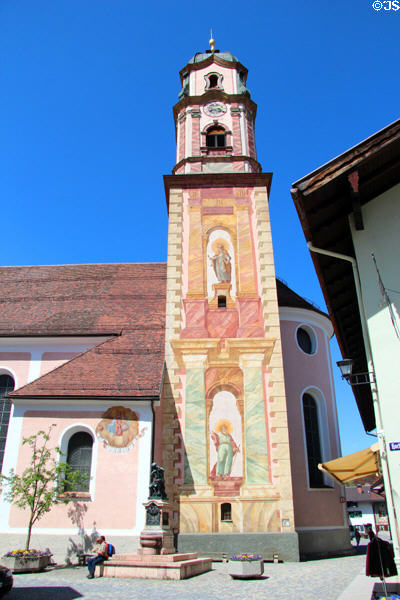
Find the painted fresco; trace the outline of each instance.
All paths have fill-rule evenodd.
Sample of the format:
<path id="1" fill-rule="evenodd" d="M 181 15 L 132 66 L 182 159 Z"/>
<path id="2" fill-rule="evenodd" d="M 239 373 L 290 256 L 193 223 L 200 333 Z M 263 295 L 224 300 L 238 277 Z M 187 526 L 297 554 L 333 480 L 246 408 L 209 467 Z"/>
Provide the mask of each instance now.
<path id="1" fill-rule="evenodd" d="M 242 419 L 237 407 L 236 399 L 230 391 L 220 391 L 214 396 L 213 403 L 209 418 L 209 457 L 210 479 L 214 483 L 214 487 L 217 491 L 229 494 L 236 492 L 242 481 L 243 477 L 242 442 Z"/>
<path id="2" fill-rule="evenodd" d="M 96 428 L 96 434 L 105 449 L 116 452 L 126 452 L 134 447 L 138 439 L 145 434 L 147 427 L 144 427 L 139 433 L 139 418 L 137 414 L 129 408 L 121 406 L 110 407 L 102 416 L 102 420 L 98 424 Z"/>
<path id="3" fill-rule="evenodd" d="M 182 532 L 234 531 L 263 531 L 276 507 L 269 501 L 271 483 L 266 394 L 263 377 L 273 351 L 275 340 L 266 337 L 262 302 L 258 287 L 254 241 L 252 232 L 251 205 L 247 190 L 233 196 L 231 190 L 218 190 L 218 194 L 191 190 L 180 258 L 183 267 L 182 280 L 186 282 L 183 296 L 184 318 L 181 323 L 180 339 L 170 340 L 180 371 L 180 398 L 176 405 L 181 417 L 182 453 L 174 466 L 183 477 L 177 483 L 183 487 L 182 503 L 180 509 L 180 528 Z M 221 523 L 220 503 L 232 497 L 232 523 Z M 257 498 L 263 498 L 259 507 L 254 504 Z"/>
<path id="4" fill-rule="evenodd" d="M 216 229 L 210 233 L 207 245 L 207 256 L 209 260 L 207 267 L 207 293 L 210 298 L 214 296 L 214 290 L 213 285 L 220 283 L 231 283 L 231 288 L 230 295 L 236 296 L 235 260 L 234 249 L 229 233 L 224 229 Z"/>

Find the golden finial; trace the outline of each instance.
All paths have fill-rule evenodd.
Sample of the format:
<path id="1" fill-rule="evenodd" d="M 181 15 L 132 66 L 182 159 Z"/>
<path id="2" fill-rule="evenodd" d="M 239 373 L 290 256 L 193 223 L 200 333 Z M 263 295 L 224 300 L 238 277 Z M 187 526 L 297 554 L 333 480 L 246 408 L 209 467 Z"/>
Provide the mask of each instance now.
<path id="1" fill-rule="evenodd" d="M 212 28 L 210 31 L 211 34 L 209 42 L 212 53 L 213 52 L 215 51 L 215 40 L 213 39 Z"/>

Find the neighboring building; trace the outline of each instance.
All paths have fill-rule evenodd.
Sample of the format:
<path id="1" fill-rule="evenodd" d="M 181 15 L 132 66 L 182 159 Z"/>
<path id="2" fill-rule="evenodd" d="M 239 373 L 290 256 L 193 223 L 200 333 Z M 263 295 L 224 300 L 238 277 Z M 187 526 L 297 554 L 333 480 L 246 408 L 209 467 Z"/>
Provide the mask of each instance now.
<path id="1" fill-rule="evenodd" d="M 371 490 L 370 486 L 356 486 L 351 487 L 346 487 L 345 492 L 350 530 L 353 535 L 356 528 L 362 533 L 366 535 L 365 525 L 371 524 L 375 533 L 389 530 L 386 503 L 383 497 Z"/>
<path id="2" fill-rule="evenodd" d="M 16 389 L 10 395 L 13 403 L 2 472 L 25 467 L 29 458 L 21 439 L 53 424 L 52 441 L 64 450 L 70 463 L 91 473 L 89 489 L 82 489 L 71 507 L 59 506 L 37 524 L 33 544 L 48 546 L 61 558 L 89 539 L 75 536 L 78 525 L 83 536 L 95 529 L 107 534 L 120 551 L 135 550 L 144 521 L 143 502 L 147 499 L 150 463 L 154 459 L 165 468 L 166 491 L 173 508 L 172 523 L 179 551 L 226 552 L 250 550 L 268 555 L 278 551 L 284 560 L 298 560 L 300 555 L 336 553 L 350 549 L 346 514 L 340 500 L 343 490 L 318 471 L 318 464 L 340 454 L 340 447 L 329 348 L 332 327 L 328 317 L 275 278 L 268 200 L 272 174 L 261 172 L 255 149 L 254 123 L 256 107 L 246 86 L 247 69 L 228 52 L 197 53 L 181 71 L 182 89 L 174 112 L 177 135 L 177 163 L 171 175 L 165 177 L 169 223 L 168 264 L 107 264 L 0 268 L 2 299 L 0 370 L 4 377 L 3 390 Z M 0 516 L 1 544 L 6 548 L 21 542 L 26 515 L 2 501 Z"/>
<path id="3" fill-rule="evenodd" d="M 351 378 L 354 393 L 365 429 L 370 431 L 377 427 L 389 517 L 397 562 L 400 563 L 398 515 L 400 511 L 400 422 L 398 404 L 400 389 L 399 351 L 400 347 L 400 277 L 397 259 L 400 253 L 400 119 L 292 185 L 292 193 L 323 291 L 343 356 L 354 360 L 354 374 L 371 374 Z"/>

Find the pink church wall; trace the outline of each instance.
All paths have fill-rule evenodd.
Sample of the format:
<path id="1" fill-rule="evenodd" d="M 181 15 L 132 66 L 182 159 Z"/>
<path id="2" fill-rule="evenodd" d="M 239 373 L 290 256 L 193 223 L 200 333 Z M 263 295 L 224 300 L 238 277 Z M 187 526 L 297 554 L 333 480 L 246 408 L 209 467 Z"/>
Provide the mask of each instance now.
<path id="1" fill-rule="evenodd" d="M 234 78 L 236 75 L 236 70 L 224 67 L 217 64 L 211 64 L 211 65 L 203 69 L 195 71 L 195 91 L 194 95 L 201 95 L 204 93 L 206 85 L 206 81 L 203 77 L 209 73 L 218 73 L 223 75 L 222 85 L 226 93 L 231 94 L 235 93 L 234 86 Z"/>
<path id="2" fill-rule="evenodd" d="M 0 369 L 4 371 L 9 371 L 14 378 L 16 387 L 21 387 L 28 382 L 29 369 L 31 356 L 31 352 L 0 352 Z"/>
<path id="3" fill-rule="evenodd" d="M 49 372 L 68 361 L 79 354 L 81 354 L 77 352 L 44 352 L 42 356 L 40 375 L 41 376 Z"/>
<path id="4" fill-rule="evenodd" d="M 295 519 L 297 527 L 312 527 L 317 521 L 320 526 L 343 526 L 343 507 L 339 499 L 341 493 L 338 485 L 333 488 L 309 489 L 306 462 L 306 449 L 304 435 L 302 407 L 302 395 L 309 388 L 316 388 L 322 392 L 326 405 L 328 434 L 331 456 L 327 458 L 336 458 L 340 452 L 338 446 L 335 426 L 336 420 L 333 392 L 330 386 L 330 357 L 326 351 L 326 333 L 319 327 L 312 325 L 317 338 L 318 349 L 316 354 L 312 355 L 305 354 L 296 344 L 296 328 L 303 323 L 300 318 L 298 322 L 281 319 L 281 324 L 283 356 L 287 405 L 294 497 Z"/>
<path id="5" fill-rule="evenodd" d="M 93 501 L 77 500 L 76 502 L 87 509 L 83 516 L 85 529 L 92 530 L 94 523 L 98 530 L 105 529 L 132 529 L 136 523 L 137 476 L 138 466 L 138 455 L 140 439 L 138 439 L 135 446 L 127 452 L 115 453 L 104 448 L 102 442 L 95 445 L 93 451 L 97 451 L 97 467 L 95 472 L 91 474 L 95 479 L 95 492 Z M 63 432 L 69 427 L 78 423 L 86 425 L 94 430 L 102 417 L 103 412 L 95 411 L 27 411 L 24 416 L 21 437 L 27 437 L 34 434 L 40 429 L 47 431 L 54 422 L 57 426 L 52 430 L 50 446 L 58 445 Z M 75 500 L 66 506 L 59 505 L 37 523 L 38 527 L 55 529 L 77 527 L 70 515 L 74 512 Z M 9 523 L 11 527 L 26 527 L 26 513 L 12 506 L 10 513 Z M 29 448 L 21 445 L 16 471 L 21 472 L 27 465 L 29 461 Z M 112 511 L 110 507 L 110 493 L 112 497 Z M 119 489 L 122 493 L 117 493 Z"/>

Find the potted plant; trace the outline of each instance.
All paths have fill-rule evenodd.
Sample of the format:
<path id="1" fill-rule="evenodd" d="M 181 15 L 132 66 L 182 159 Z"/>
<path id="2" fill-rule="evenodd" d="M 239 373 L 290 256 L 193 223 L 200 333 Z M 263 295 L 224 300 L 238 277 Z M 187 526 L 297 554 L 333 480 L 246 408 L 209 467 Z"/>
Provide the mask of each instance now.
<path id="1" fill-rule="evenodd" d="M 28 521 L 26 542 L 24 550 L 13 550 L 5 555 L 4 560 L 13 572 L 41 571 L 48 565 L 51 555 L 49 551 L 45 552 L 29 548 L 33 525 L 55 506 L 61 503 L 66 504 L 73 500 L 72 492 L 83 483 L 87 482 L 87 476 L 78 470 L 74 470 L 69 464 L 61 460 L 62 456 L 61 450 L 57 447 L 51 449 L 48 445 L 54 424 L 47 432 L 41 430 L 27 438 L 23 438 L 22 445 L 29 445 L 30 462 L 22 473 L 17 475 L 12 469 L 8 475 L 0 474 L 0 480 L 3 486 L 4 499 L 25 512 Z M 11 562 L 13 566 L 9 566 Z"/>
<path id="2" fill-rule="evenodd" d="M 260 578 L 264 571 L 264 564 L 261 556 L 256 554 L 246 553 L 239 553 L 241 554 L 236 554 L 230 557 L 228 565 L 228 571 L 233 579 L 251 579 Z"/>
<path id="3" fill-rule="evenodd" d="M 52 555 L 49 551 L 42 551 L 35 549 L 26 550 L 20 549 L 7 552 L 2 558 L 2 563 L 14 573 L 36 572 L 43 571 L 49 563 Z"/>

